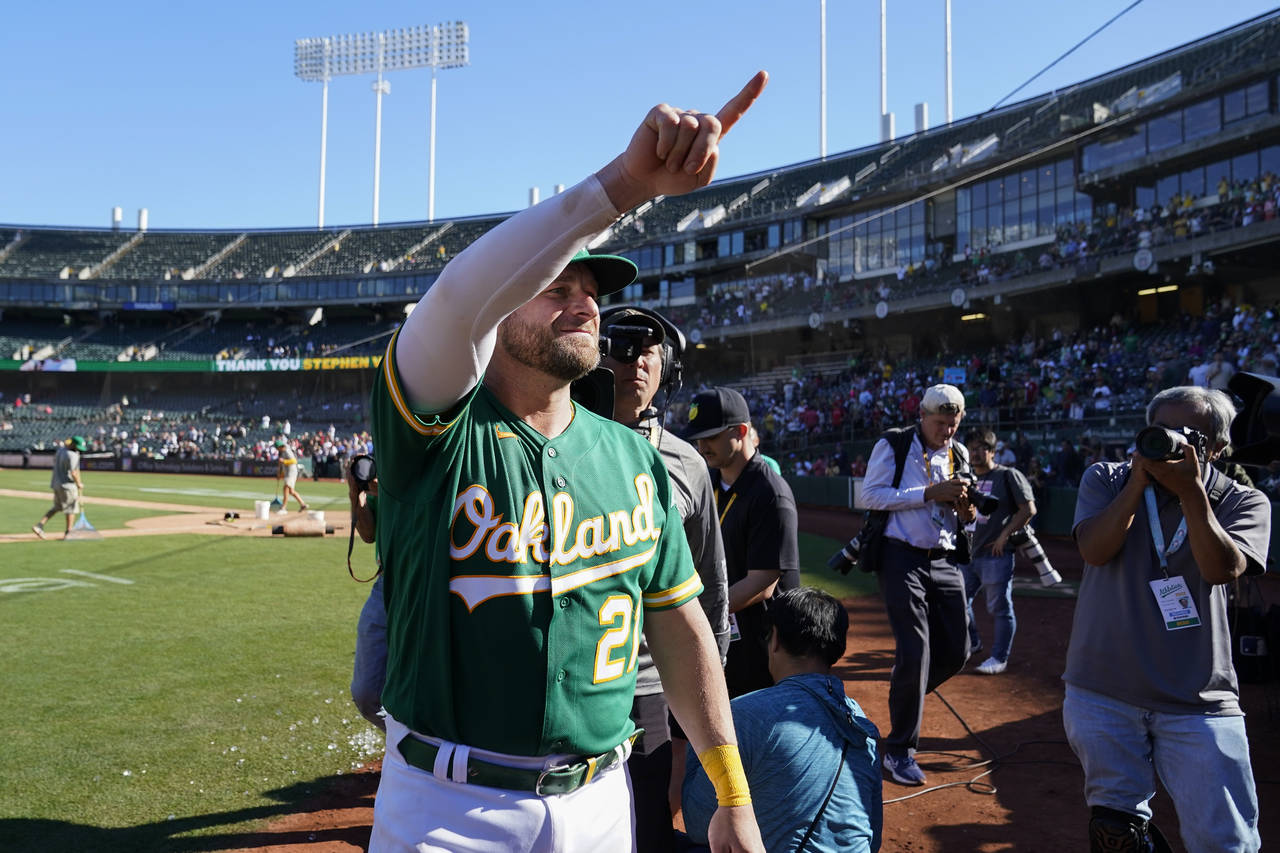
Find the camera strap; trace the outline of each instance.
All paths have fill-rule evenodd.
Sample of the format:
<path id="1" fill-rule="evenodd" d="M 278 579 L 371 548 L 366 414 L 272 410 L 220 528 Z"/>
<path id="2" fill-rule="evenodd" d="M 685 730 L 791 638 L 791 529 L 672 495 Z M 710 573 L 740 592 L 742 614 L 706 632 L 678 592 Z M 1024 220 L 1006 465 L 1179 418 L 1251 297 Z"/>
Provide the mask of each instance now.
<path id="1" fill-rule="evenodd" d="M 1185 516 L 1181 519 L 1172 539 L 1166 548 L 1162 525 L 1159 519 L 1158 510 L 1154 488 L 1149 485 L 1144 488 L 1144 496 L 1152 539 L 1165 580 L 1169 578 L 1168 565 L 1168 555 L 1178 550 L 1183 544 L 1187 535 L 1187 528 Z"/>
<path id="2" fill-rule="evenodd" d="M 368 583 L 376 579 L 381 574 L 381 566 L 380 561 L 374 574 L 367 578 L 361 578 L 356 576 L 352 567 L 351 560 L 354 544 L 354 538 L 356 530 L 356 510 L 353 505 L 351 512 L 351 519 L 349 527 L 349 539 L 347 555 L 347 564 L 349 575 L 352 579 L 360 583 Z M 375 548 L 375 560 L 376 558 L 376 546 Z"/>

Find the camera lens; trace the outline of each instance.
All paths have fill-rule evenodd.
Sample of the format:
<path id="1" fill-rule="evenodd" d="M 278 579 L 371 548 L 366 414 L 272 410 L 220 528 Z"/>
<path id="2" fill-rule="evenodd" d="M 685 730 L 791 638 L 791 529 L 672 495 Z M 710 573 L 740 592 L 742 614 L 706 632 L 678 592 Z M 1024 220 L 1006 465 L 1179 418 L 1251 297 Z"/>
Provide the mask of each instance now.
<path id="1" fill-rule="evenodd" d="M 1140 455 L 1153 460 L 1174 460 L 1182 457 L 1182 448 L 1187 442 L 1186 437 L 1179 433 L 1162 427 L 1152 426 L 1143 429 L 1137 435 L 1135 441 L 1135 448 Z"/>
<path id="2" fill-rule="evenodd" d="M 840 550 L 831 556 L 827 562 L 828 568 L 847 575 L 857 562 L 860 551 L 860 541 L 855 537 Z"/>

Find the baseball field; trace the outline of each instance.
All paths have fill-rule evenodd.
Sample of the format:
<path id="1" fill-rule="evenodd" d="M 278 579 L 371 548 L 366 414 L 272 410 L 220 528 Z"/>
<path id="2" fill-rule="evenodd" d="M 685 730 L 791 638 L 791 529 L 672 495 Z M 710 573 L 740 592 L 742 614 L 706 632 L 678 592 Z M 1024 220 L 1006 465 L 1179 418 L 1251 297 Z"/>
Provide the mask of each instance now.
<path id="1" fill-rule="evenodd" d="M 317 538 L 271 536 L 269 528 L 284 519 L 255 520 L 254 501 L 272 499 L 276 480 L 86 472 L 85 518 L 104 535 L 101 539 L 61 541 L 62 517 L 56 515 L 47 525 L 51 541 L 38 541 L 29 529 L 49 506 L 48 471 L 0 471 L 0 619 L 7 630 L 0 667 L 4 698 L 0 727 L 0 850 L 121 850 L 222 849 L 224 840 L 310 796 L 318 782 L 358 769 L 381 752 L 381 736 L 354 711 L 347 694 L 356 618 L 368 589 L 346 575 L 346 487 L 339 483 L 300 483 L 300 491 L 342 534 Z M 372 565 L 371 548 L 359 544 L 353 563 L 367 575 Z"/>

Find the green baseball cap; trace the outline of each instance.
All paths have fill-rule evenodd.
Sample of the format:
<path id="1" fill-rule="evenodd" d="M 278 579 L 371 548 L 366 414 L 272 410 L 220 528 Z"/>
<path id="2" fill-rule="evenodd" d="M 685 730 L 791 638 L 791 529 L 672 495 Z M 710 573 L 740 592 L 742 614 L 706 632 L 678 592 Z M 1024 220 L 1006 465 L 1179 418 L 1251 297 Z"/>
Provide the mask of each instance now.
<path id="1" fill-rule="evenodd" d="M 87 448 L 87 443 L 84 437 L 76 435 L 70 439 L 70 443 L 76 451 L 85 451 Z"/>
<path id="2" fill-rule="evenodd" d="M 638 274 L 638 269 L 635 263 L 624 257 L 606 254 L 593 254 L 583 247 L 571 258 L 570 263 L 584 263 L 591 271 L 597 283 L 599 297 L 617 292 L 635 281 Z"/>

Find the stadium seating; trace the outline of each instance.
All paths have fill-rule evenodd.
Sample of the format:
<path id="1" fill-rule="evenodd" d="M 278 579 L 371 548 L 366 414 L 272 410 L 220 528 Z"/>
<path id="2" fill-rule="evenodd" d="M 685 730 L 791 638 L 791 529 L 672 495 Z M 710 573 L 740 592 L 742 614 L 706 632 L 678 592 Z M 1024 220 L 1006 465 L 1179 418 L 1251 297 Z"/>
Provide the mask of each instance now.
<path id="1" fill-rule="evenodd" d="M 216 254 L 218 250 L 236 238 L 237 233 L 221 232 L 175 232 L 149 231 L 144 234 L 141 240 L 111 265 L 105 276 L 113 280 L 182 278 L 187 271 L 193 271 Z"/>
<path id="2" fill-rule="evenodd" d="M 35 278 L 86 277 L 134 235 L 126 233 L 107 231 L 77 231 L 25 230 L 17 247 L 0 262 L 0 277 L 15 278 Z"/>

